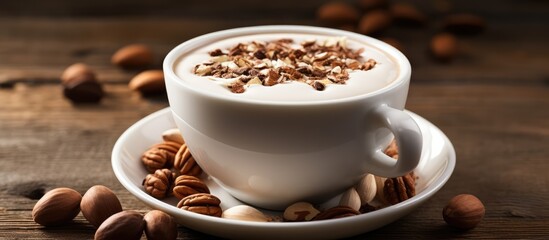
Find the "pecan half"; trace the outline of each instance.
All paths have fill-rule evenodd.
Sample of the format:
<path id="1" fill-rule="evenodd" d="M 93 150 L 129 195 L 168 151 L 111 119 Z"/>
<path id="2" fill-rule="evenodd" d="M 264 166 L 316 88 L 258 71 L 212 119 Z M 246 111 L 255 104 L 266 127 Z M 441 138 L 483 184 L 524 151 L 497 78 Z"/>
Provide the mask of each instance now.
<path id="1" fill-rule="evenodd" d="M 217 217 L 221 217 L 222 213 L 222 209 L 219 206 L 221 202 L 218 198 L 213 195 L 206 193 L 197 193 L 199 194 L 194 194 L 181 199 L 177 206 L 177 207 L 187 211 L 195 212 L 195 213 Z"/>
<path id="2" fill-rule="evenodd" d="M 154 174 L 148 174 L 142 183 L 147 193 L 156 198 L 161 199 L 169 195 L 172 191 L 174 175 L 171 170 L 167 169 L 160 169 L 156 170 Z"/>
<path id="3" fill-rule="evenodd" d="M 173 167 L 177 170 L 180 175 L 185 175 L 198 176 L 202 173 L 202 169 L 201 168 L 196 162 L 194 158 L 190 152 L 186 144 L 183 144 L 179 149 L 176 154 L 174 159 L 174 163 Z"/>
<path id="4" fill-rule="evenodd" d="M 355 210 L 350 207 L 346 206 L 337 206 L 328 209 L 320 213 L 313 218 L 313 220 L 323 220 L 340 218 L 358 215 L 360 214 L 360 212 Z"/>
<path id="5" fill-rule="evenodd" d="M 163 142 L 152 146 L 142 155 L 141 159 L 146 168 L 150 173 L 154 173 L 155 170 L 165 168 L 170 168 L 173 166 L 175 155 L 178 151 L 181 145 L 180 143 L 169 141 L 165 141 Z"/>
<path id="6" fill-rule="evenodd" d="M 416 195 L 415 188 L 415 177 L 412 171 L 411 173 L 401 177 L 393 178 L 386 179 L 384 185 L 384 195 L 385 199 L 391 204 L 396 204 L 406 200 Z"/>
<path id="7" fill-rule="evenodd" d="M 181 175 L 176 178 L 173 189 L 173 193 L 178 199 L 182 199 L 185 197 L 198 193 L 210 193 L 209 189 L 206 184 L 195 176 L 185 175 Z"/>

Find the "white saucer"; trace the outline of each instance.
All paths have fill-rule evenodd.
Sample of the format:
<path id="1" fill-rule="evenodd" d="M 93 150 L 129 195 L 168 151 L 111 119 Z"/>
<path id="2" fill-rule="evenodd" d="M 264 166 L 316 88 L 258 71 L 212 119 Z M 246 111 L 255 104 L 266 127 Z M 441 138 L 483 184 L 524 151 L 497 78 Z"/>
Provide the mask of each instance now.
<path id="1" fill-rule="evenodd" d="M 401 203 L 372 212 L 355 216 L 337 219 L 306 222 L 249 222 L 206 216 L 182 210 L 176 207 L 177 199 L 173 197 L 162 200 L 156 199 L 146 193 L 141 184 L 147 173 L 140 160 L 140 156 L 152 145 L 162 141 L 161 134 L 164 130 L 175 128 L 170 109 L 167 108 L 156 112 L 140 120 L 124 132 L 117 141 L 112 152 L 112 167 L 117 178 L 126 189 L 150 207 L 161 210 L 171 215 L 182 225 L 204 233 L 226 238 L 283 239 L 328 239 L 349 237 L 376 229 L 392 222 L 408 214 L 422 204 L 437 192 L 449 179 L 455 167 L 456 157 L 454 149 L 448 138 L 435 126 L 421 117 L 408 111 L 421 128 L 424 142 L 421 161 L 414 172 L 419 178 L 416 187 L 417 195 L 412 198 Z M 206 181 L 212 193 L 221 199 L 222 203 L 221 207 L 225 209 L 242 203 L 232 197 L 211 180 Z"/>

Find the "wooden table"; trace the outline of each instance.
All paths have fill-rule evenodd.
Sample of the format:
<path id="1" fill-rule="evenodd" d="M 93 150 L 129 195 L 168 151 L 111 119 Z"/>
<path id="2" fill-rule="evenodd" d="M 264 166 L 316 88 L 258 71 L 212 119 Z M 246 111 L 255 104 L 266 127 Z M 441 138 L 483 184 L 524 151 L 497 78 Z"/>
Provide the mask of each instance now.
<path id="1" fill-rule="evenodd" d="M 50 4 L 21 0 L 0 3 L 0 238 L 15 239 L 93 239 L 94 229 L 80 214 L 69 226 L 45 228 L 32 221 L 31 211 L 38 198 L 54 187 L 67 186 L 83 193 L 91 186 L 101 184 L 113 189 L 120 199 L 124 208 L 145 212 L 149 209 L 122 187 L 111 170 L 110 155 L 114 143 L 122 132 L 139 119 L 168 105 L 165 95 L 145 97 L 128 89 L 127 82 L 137 73 L 120 70 L 109 63 L 111 53 L 125 44 L 137 42 L 149 44 L 155 50 L 157 69 L 168 51 L 182 41 L 201 34 L 232 27 L 263 24 L 315 24 L 314 11 L 320 3 L 315 1 L 287 1 L 293 4 L 234 1 L 220 8 L 213 8 L 207 3 L 176 3 L 172 8 L 164 2 L 154 3 L 123 1 L 108 5 L 109 0 L 84 3 L 77 1 L 60 1 Z M 431 121 L 446 133 L 456 148 L 457 166 L 451 179 L 432 199 L 411 214 L 394 223 L 356 238 L 382 239 L 505 238 L 549 239 L 549 179 L 549 54 L 549 3 L 545 1 L 458 1 L 450 6 L 452 11 L 473 12 L 485 17 L 487 21 L 487 31 L 477 36 L 459 38 L 461 53 L 452 63 L 442 64 L 431 59 L 425 52 L 428 40 L 437 29 L 437 21 L 421 29 L 392 27 L 385 34 L 400 39 L 413 66 L 413 74 L 407 108 Z M 88 63 L 97 73 L 107 93 L 99 105 L 75 105 L 63 98 L 58 78 L 65 67 L 76 62 Z M 441 216 L 442 209 L 450 198 L 462 192 L 477 195 L 486 205 L 486 217 L 478 227 L 470 231 L 457 231 L 447 226 Z M 424 1 L 417 4 L 433 19 L 441 19 L 448 1 Z M 212 237 L 180 226 L 179 239 L 204 239 Z"/>

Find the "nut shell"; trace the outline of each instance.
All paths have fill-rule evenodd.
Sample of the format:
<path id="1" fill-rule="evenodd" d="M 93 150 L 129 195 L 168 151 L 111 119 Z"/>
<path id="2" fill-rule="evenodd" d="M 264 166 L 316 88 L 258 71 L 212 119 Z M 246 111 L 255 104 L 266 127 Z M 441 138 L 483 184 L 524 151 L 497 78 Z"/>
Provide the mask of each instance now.
<path id="1" fill-rule="evenodd" d="M 120 202 L 116 195 L 107 187 L 101 185 L 97 185 L 90 188 L 84 195 L 80 204 L 80 207 L 83 215 L 93 226 L 98 227 L 108 218 L 112 215 L 122 211 L 122 207 Z"/>
<path id="2" fill-rule="evenodd" d="M 140 213 L 133 211 L 123 211 L 113 215 L 108 218 L 100 225 L 95 234 L 94 239 L 97 240 L 117 240 L 121 239 L 130 240 L 139 240 L 142 236 L 145 225 L 145 222 L 143 221 L 143 217 Z"/>
<path id="3" fill-rule="evenodd" d="M 144 218 L 145 225 L 145 233 L 148 240 L 175 240 L 178 234 L 177 229 L 177 225 L 173 218 L 169 215 L 161 211 L 157 210 L 153 210 L 145 214 Z"/>
<path id="4" fill-rule="evenodd" d="M 477 226 L 482 220 L 485 214 L 485 208 L 482 202 L 476 197 L 472 195 L 468 194 L 461 194 L 452 198 L 447 205 L 443 208 L 443 218 L 450 226 L 461 229 L 471 229 Z"/>
<path id="5" fill-rule="evenodd" d="M 69 188 L 55 188 L 44 195 L 34 206 L 32 212 L 32 218 L 37 223 L 44 226 L 56 226 L 71 221 L 80 211 L 80 203 L 82 199 L 81 194 L 74 190 Z"/>
<path id="6" fill-rule="evenodd" d="M 144 68 L 152 64 L 153 60 L 153 56 L 152 51 L 147 45 L 141 44 L 132 44 L 123 47 L 116 51 L 111 58 L 111 62 L 115 65 L 119 66 L 123 68 Z"/>

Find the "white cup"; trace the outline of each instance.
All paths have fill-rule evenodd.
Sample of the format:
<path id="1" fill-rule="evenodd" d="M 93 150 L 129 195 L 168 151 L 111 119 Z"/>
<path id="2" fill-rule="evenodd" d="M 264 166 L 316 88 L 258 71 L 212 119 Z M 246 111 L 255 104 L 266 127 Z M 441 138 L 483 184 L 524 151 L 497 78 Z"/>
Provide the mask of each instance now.
<path id="1" fill-rule="evenodd" d="M 252 205 L 270 209 L 282 209 L 297 201 L 321 202 L 340 193 L 354 184 L 367 172 L 380 176 L 389 177 L 401 176 L 414 169 L 420 158 L 422 146 L 422 136 L 418 126 L 404 110 L 411 73 L 410 64 L 403 54 L 389 45 L 373 38 L 341 30 L 304 26 L 257 26 L 214 32 L 187 41 L 174 48 L 166 57 L 163 65 L 169 102 L 175 121 L 194 157 L 203 170 L 233 196 Z M 190 85 L 177 76 L 174 69 L 178 59 L 192 50 L 226 38 L 263 33 L 300 33 L 341 36 L 366 42 L 391 56 L 399 67 L 398 76 L 393 82 L 376 91 L 346 98 L 325 101 L 297 102 L 255 101 L 251 99 L 237 99 L 221 95 L 214 95 Z M 399 147 L 399 161 L 384 155 L 383 150 L 394 136 Z"/>

